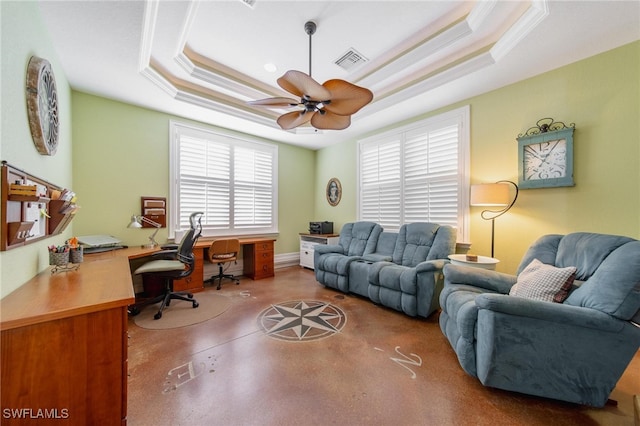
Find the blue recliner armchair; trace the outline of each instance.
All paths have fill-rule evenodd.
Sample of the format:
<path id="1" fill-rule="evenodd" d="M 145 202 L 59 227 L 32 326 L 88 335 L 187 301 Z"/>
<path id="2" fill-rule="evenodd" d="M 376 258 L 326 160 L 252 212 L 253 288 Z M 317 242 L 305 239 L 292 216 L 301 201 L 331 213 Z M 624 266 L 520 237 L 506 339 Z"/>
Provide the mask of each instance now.
<path id="1" fill-rule="evenodd" d="M 349 267 L 351 263 L 365 255 L 374 253 L 378 238 L 383 229 L 380 225 L 373 222 L 361 221 L 359 222 L 345 224 L 341 230 L 338 245 L 317 245 L 314 249 L 314 271 L 316 280 L 326 286 L 345 292 L 349 292 Z"/>
<path id="2" fill-rule="evenodd" d="M 455 252 L 456 234 L 452 227 L 439 225 L 434 223 L 419 222 L 403 225 L 399 230 L 391 261 L 382 261 L 374 263 L 369 270 L 368 277 L 368 296 L 373 302 L 405 313 L 410 316 L 419 316 L 426 317 L 439 308 L 438 297 L 442 287 L 442 278 L 441 274 L 448 255 Z"/>
<path id="3" fill-rule="evenodd" d="M 626 237 L 589 233 L 574 233 L 566 235 L 548 235 L 541 238 L 530 247 L 518 268 L 518 276 L 464 266 L 446 265 L 444 269 L 445 285 L 440 297 L 440 327 L 452 346 L 463 369 L 480 380 L 483 385 L 501 389 L 599 407 L 605 404 L 617 382 L 640 347 L 640 257 L 640 241 Z M 522 271 L 535 259 L 558 268 L 575 267 L 575 280 L 564 302 L 542 301 L 508 294 L 515 284 L 522 285 Z"/>

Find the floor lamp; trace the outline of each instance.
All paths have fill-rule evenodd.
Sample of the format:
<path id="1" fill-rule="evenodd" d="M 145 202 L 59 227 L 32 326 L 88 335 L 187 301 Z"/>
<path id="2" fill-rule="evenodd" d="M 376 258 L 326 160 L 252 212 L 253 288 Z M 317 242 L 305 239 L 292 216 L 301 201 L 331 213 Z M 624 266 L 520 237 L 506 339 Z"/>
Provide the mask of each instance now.
<path id="1" fill-rule="evenodd" d="M 481 212 L 481 217 L 486 220 L 491 220 L 491 257 L 494 258 L 494 231 L 495 219 L 508 211 L 514 204 L 518 195 L 518 186 L 513 182 L 506 180 L 502 180 L 495 183 L 480 184 L 472 185 L 470 193 L 470 206 L 500 207 L 505 207 L 499 210 L 492 210 L 488 209 Z M 510 188 L 511 184 L 515 189 L 515 195 L 511 201 Z"/>

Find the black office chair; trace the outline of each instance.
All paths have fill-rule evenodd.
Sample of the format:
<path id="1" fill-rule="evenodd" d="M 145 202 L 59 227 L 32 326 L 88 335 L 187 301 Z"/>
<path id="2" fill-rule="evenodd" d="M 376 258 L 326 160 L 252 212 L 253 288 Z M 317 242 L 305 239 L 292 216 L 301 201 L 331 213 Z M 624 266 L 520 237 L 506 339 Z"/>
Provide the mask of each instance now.
<path id="1" fill-rule="evenodd" d="M 130 306 L 128 311 L 132 315 L 137 315 L 142 307 L 160 302 L 162 303 L 158 311 L 154 316 L 154 320 L 161 319 L 163 311 L 165 307 L 170 305 L 171 300 L 176 299 L 192 302 L 194 309 L 199 306 L 198 302 L 193 298 L 193 294 L 188 292 L 173 292 L 173 281 L 179 279 L 189 276 L 193 271 L 195 262 L 195 258 L 193 252 L 193 248 L 201 233 L 202 227 L 200 220 L 203 213 L 197 212 L 190 215 L 190 228 L 183 237 L 177 249 L 173 250 L 165 250 L 152 254 L 152 257 L 157 259 L 146 263 L 135 270 L 134 274 L 141 274 L 149 277 L 162 278 L 164 281 L 164 290 L 163 294 Z"/>

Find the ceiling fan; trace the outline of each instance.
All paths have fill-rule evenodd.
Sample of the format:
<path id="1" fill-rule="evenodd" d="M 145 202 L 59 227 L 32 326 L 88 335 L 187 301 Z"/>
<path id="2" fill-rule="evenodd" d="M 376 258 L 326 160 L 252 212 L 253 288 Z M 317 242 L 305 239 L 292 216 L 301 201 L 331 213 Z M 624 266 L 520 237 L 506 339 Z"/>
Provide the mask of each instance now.
<path id="1" fill-rule="evenodd" d="M 347 128 L 351 123 L 351 116 L 374 99 L 371 91 L 340 79 L 329 80 L 321 85 L 311 78 L 311 39 L 317 28 L 316 23 L 312 21 L 307 21 L 304 27 L 306 32 L 309 36 L 309 74 L 294 70 L 290 70 L 277 80 L 278 85 L 287 91 L 299 97 L 300 101 L 292 98 L 282 97 L 276 97 L 247 102 L 251 105 L 280 108 L 285 107 L 301 107 L 303 109 L 281 115 L 277 120 L 280 127 L 286 131 L 307 123 L 318 129 L 341 130 Z"/>

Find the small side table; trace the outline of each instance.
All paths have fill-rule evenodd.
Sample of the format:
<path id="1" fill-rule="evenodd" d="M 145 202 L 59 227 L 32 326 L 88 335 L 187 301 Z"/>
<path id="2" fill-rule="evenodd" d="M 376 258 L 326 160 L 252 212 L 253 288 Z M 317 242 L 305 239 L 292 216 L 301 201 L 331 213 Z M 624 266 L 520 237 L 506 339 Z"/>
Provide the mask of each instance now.
<path id="1" fill-rule="evenodd" d="M 334 245 L 339 243 L 339 234 L 317 234 L 299 233 L 300 245 L 300 266 L 314 270 L 314 247 L 319 244 L 328 245 Z"/>
<path id="2" fill-rule="evenodd" d="M 465 254 L 453 254 L 448 256 L 452 264 L 457 265 L 464 266 L 468 266 L 486 269 L 491 270 L 495 270 L 497 262 L 499 264 L 499 260 L 491 257 L 479 256 L 477 261 L 468 261 Z"/>

